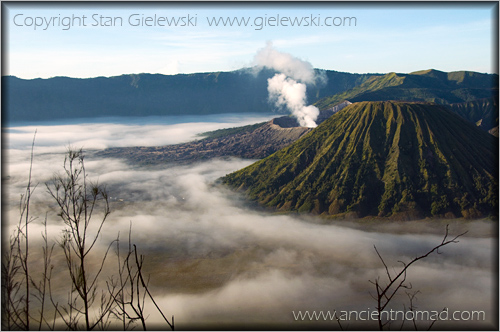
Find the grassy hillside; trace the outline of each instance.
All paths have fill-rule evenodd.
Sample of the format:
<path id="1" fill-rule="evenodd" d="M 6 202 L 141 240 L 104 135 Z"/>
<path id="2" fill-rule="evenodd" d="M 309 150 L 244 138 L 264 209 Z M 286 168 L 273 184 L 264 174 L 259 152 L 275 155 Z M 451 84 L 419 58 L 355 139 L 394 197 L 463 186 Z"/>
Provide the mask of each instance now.
<path id="1" fill-rule="evenodd" d="M 311 132 L 293 144 L 256 163 L 223 178 L 223 183 L 246 192 L 250 198 L 266 206 L 281 210 L 330 215 L 381 216 L 405 219 L 429 216 L 462 216 L 471 218 L 497 213 L 498 205 L 497 189 L 498 185 L 497 139 L 441 106 L 415 103 L 387 102 L 359 102 L 351 105 L 334 115 Z"/>
<path id="2" fill-rule="evenodd" d="M 483 74 L 474 72 L 463 71 L 447 73 L 435 70 L 427 70 L 406 74 L 402 74 L 390 73 L 383 76 L 375 76 L 370 78 L 360 85 L 341 93 L 323 98 L 314 104 L 321 109 L 329 108 L 338 103 L 344 100 L 348 100 L 352 102 L 365 101 L 384 101 L 388 100 L 433 102 L 439 104 L 447 104 L 467 102 L 485 98 L 490 98 L 495 95 L 498 95 L 498 75 Z"/>

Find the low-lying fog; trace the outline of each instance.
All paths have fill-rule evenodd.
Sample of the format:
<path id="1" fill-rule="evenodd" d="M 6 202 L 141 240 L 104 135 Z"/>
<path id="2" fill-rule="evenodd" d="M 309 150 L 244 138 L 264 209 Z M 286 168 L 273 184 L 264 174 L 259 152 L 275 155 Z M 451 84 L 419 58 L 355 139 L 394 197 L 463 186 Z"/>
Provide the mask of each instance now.
<path id="1" fill-rule="evenodd" d="M 424 253 L 441 242 L 446 224 L 450 222 L 450 236 L 469 231 L 458 243 L 449 245 L 409 269 L 407 278 L 418 293 L 416 305 L 419 310 L 478 310 L 485 311 L 487 322 L 467 321 L 437 321 L 434 329 L 451 328 L 470 329 L 481 326 L 488 328 L 496 319 L 496 221 L 437 221 L 393 222 L 368 220 L 334 222 L 307 216 L 271 214 L 250 206 L 242 197 L 214 183 L 219 177 L 251 164 L 252 160 L 213 160 L 188 166 L 167 165 L 153 168 L 137 167 L 119 159 L 97 159 L 92 157 L 92 149 L 120 146 L 173 144 L 193 139 L 197 133 L 227 127 L 259 122 L 271 118 L 263 116 L 241 118 L 224 116 L 212 118 L 199 117 L 197 122 L 182 123 L 182 119 L 173 122 L 131 124 L 117 121 L 105 123 L 4 127 L 3 220 L 4 240 L 18 219 L 19 197 L 27 183 L 31 142 L 37 128 L 34 153 L 33 182 L 38 183 L 32 203 L 32 214 L 41 217 L 32 224 L 29 234 L 40 234 L 42 221 L 47 211 L 51 239 L 58 239 L 63 225 L 51 208 L 53 204 L 45 189 L 45 183 L 54 173 L 62 170 L 65 149 L 69 145 L 87 150 L 85 165 L 90 178 L 106 185 L 111 201 L 112 212 L 106 224 L 99 243 L 102 250 L 120 233 L 121 239 L 126 239 L 129 227 L 132 222 L 132 241 L 146 258 L 145 270 L 150 276 L 151 288 L 167 317 L 175 315 L 176 329 L 191 328 L 235 328 L 255 327 L 295 329 L 312 327 L 294 320 L 292 311 L 319 310 L 375 310 L 374 287 L 369 281 L 378 278 L 385 283 L 385 271 L 374 250 L 375 245 L 393 272 L 401 268 L 399 261 L 408 262 L 417 255 Z M 407 296 L 403 292 L 393 300 L 393 310 L 403 310 L 403 305 L 409 306 Z M 163 329 L 159 315 L 151 308 L 149 323 Z M 331 329 L 338 329 L 337 322 L 319 322 L 316 326 Z M 356 328 L 356 322 L 343 322 L 343 328 Z M 59 275 L 67 273 L 62 265 L 56 264 Z M 426 328 L 430 322 L 420 322 L 421 328 Z M 371 322 L 368 328 L 377 328 L 376 322 Z M 40 248 L 36 242 L 31 248 Z"/>

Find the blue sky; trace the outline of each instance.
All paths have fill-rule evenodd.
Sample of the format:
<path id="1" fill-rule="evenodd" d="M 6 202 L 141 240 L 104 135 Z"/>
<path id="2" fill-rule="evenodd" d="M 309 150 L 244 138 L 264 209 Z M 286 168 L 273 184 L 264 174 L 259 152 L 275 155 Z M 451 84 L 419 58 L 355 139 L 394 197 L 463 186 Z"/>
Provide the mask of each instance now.
<path id="1" fill-rule="evenodd" d="M 409 72 L 432 68 L 445 71 L 468 70 L 490 73 L 497 71 L 495 53 L 498 47 L 495 38 L 497 2 L 473 4 L 453 3 L 429 4 L 353 3 L 309 3 L 233 4 L 169 3 L 128 4 L 124 3 L 33 4 L 13 3 L 3 4 L 3 55 L 5 59 L 2 74 L 28 78 L 60 76 L 81 77 L 111 76 L 134 73 L 156 73 L 169 74 L 233 70 L 252 65 L 253 55 L 270 40 L 276 49 L 310 62 L 316 68 L 358 73 Z M 134 14 L 138 17 L 196 17 L 189 26 L 130 26 L 129 17 Z M 55 25 L 35 27 L 31 24 L 36 18 L 73 17 L 86 16 L 85 26 L 73 26 Z M 261 26 L 263 19 L 272 20 L 278 17 L 316 18 L 309 26 Z M 244 17 L 250 21 L 248 26 L 217 27 L 207 25 L 207 18 L 220 18 Z M 356 17 L 356 26 L 331 26 L 335 17 Z M 116 26 L 102 26 L 92 19 L 92 15 L 121 18 L 116 20 Z"/>

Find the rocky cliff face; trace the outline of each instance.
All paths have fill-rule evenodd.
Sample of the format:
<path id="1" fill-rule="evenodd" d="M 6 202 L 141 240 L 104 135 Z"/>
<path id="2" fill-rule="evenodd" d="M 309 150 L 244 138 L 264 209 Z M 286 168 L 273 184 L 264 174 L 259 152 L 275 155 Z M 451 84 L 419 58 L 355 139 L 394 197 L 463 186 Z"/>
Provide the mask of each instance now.
<path id="1" fill-rule="evenodd" d="M 317 120 L 317 124 L 319 124 L 323 122 L 328 119 L 328 118 L 334 114 L 335 114 L 349 105 L 353 103 L 349 101 L 346 100 L 330 108 L 323 110 L 321 110 Z"/>
<path id="2" fill-rule="evenodd" d="M 468 102 L 459 103 L 453 104 L 448 105 L 448 108 L 453 112 L 459 115 L 465 119 L 476 124 L 480 128 L 486 131 L 493 129 L 498 126 L 498 98 L 496 95 L 495 97 L 476 100 Z"/>

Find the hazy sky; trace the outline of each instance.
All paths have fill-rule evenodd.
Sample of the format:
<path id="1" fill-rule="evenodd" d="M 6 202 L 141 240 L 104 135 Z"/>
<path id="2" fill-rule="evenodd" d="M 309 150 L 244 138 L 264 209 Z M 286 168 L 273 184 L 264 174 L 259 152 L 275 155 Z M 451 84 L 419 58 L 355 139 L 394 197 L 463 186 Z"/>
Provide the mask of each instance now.
<path id="1" fill-rule="evenodd" d="M 253 56 L 271 40 L 278 50 L 308 61 L 317 68 L 359 73 L 408 72 L 432 68 L 445 71 L 466 70 L 491 73 L 496 71 L 495 53 L 498 47 L 495 38 L 497 3 L 464 4 L 455 2 L 442 4 L 341 4 L 335 3 L 315 4 L 262 4 L 165 3 L 131 4 L 119 3 L 51 4 L 15 3 L 3 4 L 3 54 L 5 58 L 2 74 L 28 78 L 60 76 L 81 77 L 110 76 L 141 72 L 170 74 L 215 71 L 229 71 L 252 65 Z M 226 19 L 247 19 L 247 26 L 210 26 L 207 20 L 221 18 Z M 178 23 L 185 26 L 167 26 L 166 21 L 153 20 L 154 16 L 181 19 Z M 145 26 L 154 22 L 166 26 Z M 112 17 L 112 27 L 104 17 Z M 290 26 L 295 19 L 295 27 Z M 152 17 L 149 21 L 141 20 Z"/>

